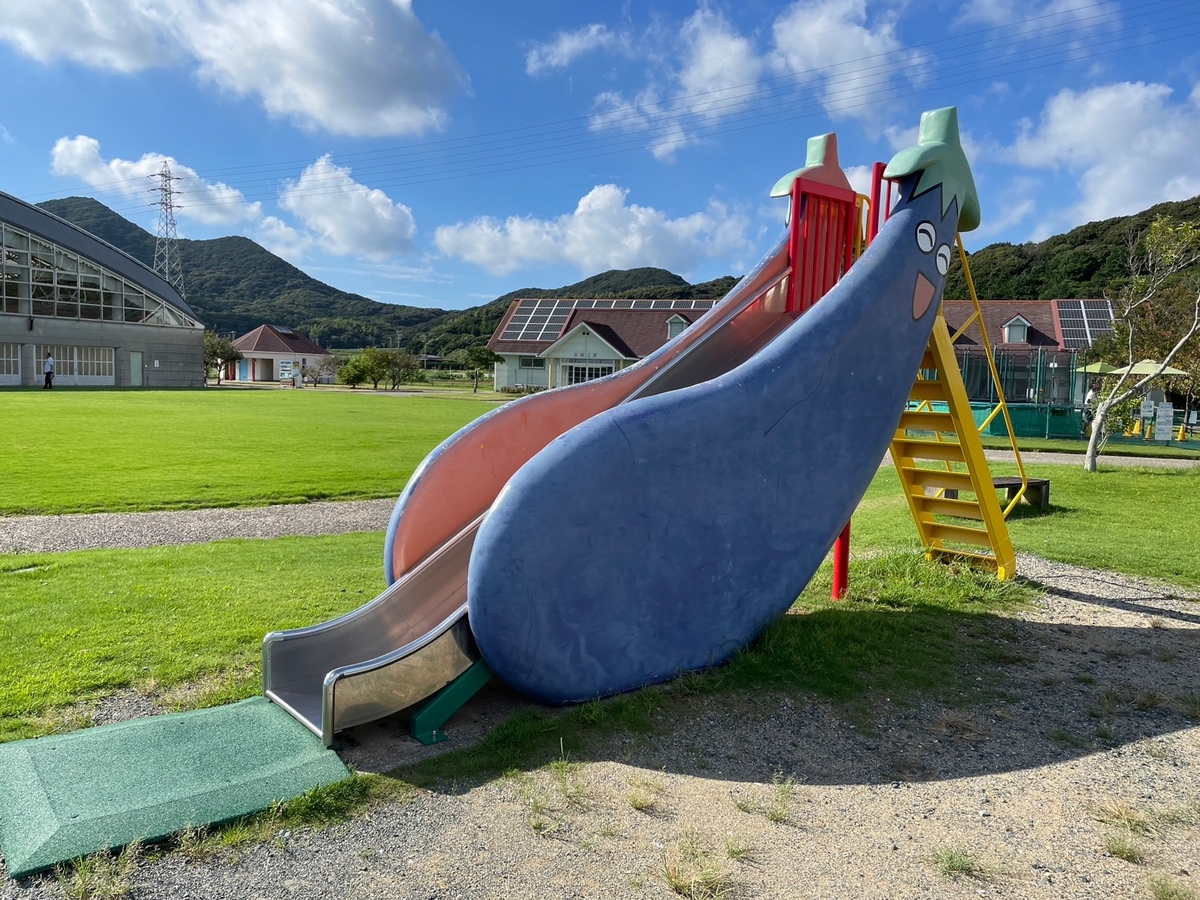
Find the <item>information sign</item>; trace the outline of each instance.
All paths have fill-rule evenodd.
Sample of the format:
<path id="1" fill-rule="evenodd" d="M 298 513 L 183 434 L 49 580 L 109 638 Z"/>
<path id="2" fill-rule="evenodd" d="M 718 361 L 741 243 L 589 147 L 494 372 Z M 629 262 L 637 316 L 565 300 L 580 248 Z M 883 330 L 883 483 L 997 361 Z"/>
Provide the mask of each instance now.
<path id="1" fill-rule="evenodd" d="M 1155 402 L 1150 398 L 1146 397 L 1141 400 L 1140 417 L 1143 419 L 1148 419 L 1154 417 L 1155 411 Z"/>
<path id="2" fill-rule="evenodd" d="M 1173 416 L 1174 414 L 1173 405 L 1169 403 L 1163 403 L 1158 405 L 1157 410 L 1154 437 L 1155 441 L 1171 441 L 1173 434 Z"/>

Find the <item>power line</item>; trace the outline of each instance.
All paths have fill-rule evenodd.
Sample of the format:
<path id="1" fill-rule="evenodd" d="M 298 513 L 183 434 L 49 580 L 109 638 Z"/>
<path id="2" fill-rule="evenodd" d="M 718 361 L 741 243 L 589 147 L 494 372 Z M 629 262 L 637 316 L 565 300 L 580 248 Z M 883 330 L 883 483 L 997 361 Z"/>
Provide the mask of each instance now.
<path id="1" fill-rule="evenodd" d="M 941 55 L 937 74 L 908 93 L 927 94 L 952 83 L 958 85 L 977 83 L 1077 59 L 1094 59 L 1123 50 L 1131 39 L 1121 34 L 1089 42 L 1085 52 L 1065 39 L 1041 53 L 1032 53 L 1052 34 L 1066 39 L 1102 25 L 1120 22 L 1107 6 L 1104 12 L 1074 20 L 1065 30 L 1048 21 L 1033 29 L 1028 23 L 984 29 L 972 34 L 987 38 L 962 47 L 963 36 L 945 38 L 906 48 L 909 58 L 894 64 L 891 51 L 842 62 L 826 69 L 786 74 L 673 99 L 675 107 L 643 130 L 629 130 L 646 114 L 631 106 L 616 110 L 602 126 L 592 127 L 593 118 L 584 116 L 459 138 L 440 139 L 415 148 L 364 151 L 338 156 L 341 161 L 362 161 L 354 170 L 358 177 L 376 175 L 370 187 L 402 187 L 577 161 L 640 150 L 657 139 L 661 146 L 677 146 L 695 138 L 691 135 L 716 136 L 817 116 L 831 103 L 848 112 L 887 101 L 880 93 L 894 78 L 918 75 L 928 63 L 919 52 L 950 42 L 959 42 L 952 53 Z M 1193 3 L 1160 5 L 1157 14 L 1184 11 L 1147 22 L 1158 30 L 1155 41 L 1138 41 L 1138 47 L 1187 38 L 1200 31 L 1200 21 Z M 211 208 L 277 197 L 278 182 L 257 177 L 245 183 L 238 197 L 228 200 L 195 198 L 191 205 Z M 826 79 L 822 98 L 781 95 L 777 87 L 789 83 L 800 86 L 830 69 L 846 71 Z M 692 133 L 681 138 L 669 134 L 701 103 L 708 112 L 724 113 L 718 125 L 687 121 Z M 315 196 L 342 191 L 330 178 L 308 176 L 303 187 L 293 185 L 293 196 Z M 1155 11 L 1144 5 L 1126 16 L 1125 23 L 1144 23 Z M 196 172 L 201 179 L 252 170 L 254 166 Z M 1006 56 L 980 61 L 990 50 L 1003 51 Z M 263 163 L 256 168 L 269 170 L 285 163 Z M 1047 20 L 1065 15 L 1069 10 L 1038 17 Z"/>

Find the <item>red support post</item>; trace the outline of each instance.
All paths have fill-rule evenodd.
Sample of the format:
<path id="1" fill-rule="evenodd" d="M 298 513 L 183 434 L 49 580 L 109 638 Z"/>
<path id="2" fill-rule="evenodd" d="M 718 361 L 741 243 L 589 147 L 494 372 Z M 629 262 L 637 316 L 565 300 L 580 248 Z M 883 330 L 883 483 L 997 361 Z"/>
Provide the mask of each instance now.
<path id="1" fill-rule="evenodd" d="M 833 554 L 833 579 L 831 595 L 833 600 L 840 600 L 846 595 L 848 588 L 848 572 L 851 524 L 848 520 L 835 542 Z"/>

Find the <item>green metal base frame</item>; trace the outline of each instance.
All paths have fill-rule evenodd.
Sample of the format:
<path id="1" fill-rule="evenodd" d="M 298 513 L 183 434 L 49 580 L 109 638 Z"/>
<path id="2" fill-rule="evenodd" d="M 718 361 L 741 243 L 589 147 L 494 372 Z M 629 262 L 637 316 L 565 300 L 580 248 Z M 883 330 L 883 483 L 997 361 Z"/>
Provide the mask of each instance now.
<path id="1" fill-rule="evenodd" d="M 473 663 L 469 668 L 420 707 L 410 720 L 410 735 L 426 746 L 447 740 L 447 736 L 441 729 L 442 725 L 492 679 L 494 673 L 481 658 Z"/>

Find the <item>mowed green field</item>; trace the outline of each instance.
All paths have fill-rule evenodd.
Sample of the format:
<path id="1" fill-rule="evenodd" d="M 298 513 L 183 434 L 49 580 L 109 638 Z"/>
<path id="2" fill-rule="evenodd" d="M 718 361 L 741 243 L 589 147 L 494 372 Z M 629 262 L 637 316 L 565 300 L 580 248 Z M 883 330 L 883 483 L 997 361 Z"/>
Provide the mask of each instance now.
<path id="1" fill-rule="evenodd" d="M 39 715 L 131 686 L 156 695 L 182 684 L 201 685 L 201 689 L 174 702 L 186 707 L 238 699 L 261 692 L 261 641 L 267 632 L 315 624 L 351 610 L 372 599 L 383 587 L 383 533 L 369 532 L 326 537 L 290 537 L 267 540 L 238 540 L 133 550 L 104 550 L 0 556 L 0 687 L 0 741 L 62 728 L 61 720 L 38 724 Z"/>
<path id="2" fill-rule="evenodd" d="M 0 515 L 199 508 L 298 502 L 319 499 L 351 500 L 396 496 L 425 455 L 451 433 L 496 405 L 453 397 L 400 396 L 362 392 L 211 390 L 189 391 L 0 391 Z"/>
<path id="3" fill-rule="evenodd" d="M 1074 564 L 1164 579 L 1185 586 L 1200 586 L 1200 468 L 1179 469 L 1104 467 L 1099 472 L 1086 474 L 1080 465 L 1038 465 L 1027 468 L 1028 475 L 1051 479 L 1051 509 L 1045 512 L 1021 503 L 1007 522 L 1015 549 Z M 853 519 L 852 546 L 858 549 L 918 549 L 917 534 L 893 467 L 888 465 L 877 474 Z M 993 476 L 1018 474 L 1014 465 L 992 463 Z"/>
<path id="4" fill-rule="evenodd" d="M 164 548 L 0 556 L 0 723 L 0 741 L 88 724 L 72 709 L 125 687 L 135 687 L 183 708 L 246 697 L 260 690 L 258 663 L 262 636 L 269 630 L 312 624 L 355 608 L 382 590 L 382 534 L 370 533 L 313 538 L 237 541 Z M 428 449 L 494 404 L 435 397 L 286 391 L 88 392 L 0 392 L 1 441 L 7 464 L 0 468 L 0 503 L 5 513 L 176 508 L 396 495 Z M 1161 578 L 1186 586 L 1200 586 L 1200 470 L 1108 469 L 1090 476 L 1078 465 L 1039 465 L 1030 474 L 1051 478 L 1053 507 L 1048 514 L 1023 506 L 1009 523 L 1016 548 L 1059 560 Z M 876 550 L 917 550 L 916 534 L 893 470 L 885 466 L 876 477 L 854 518 L 852 584 L 884 586 L 898 576 L 889 569 L 868 576 Z M 920 603 L 942 603 L 939 590 L 920 594 Z M 997 465 L 994 474 L 1011 474 L 1013 467 Z"/>

